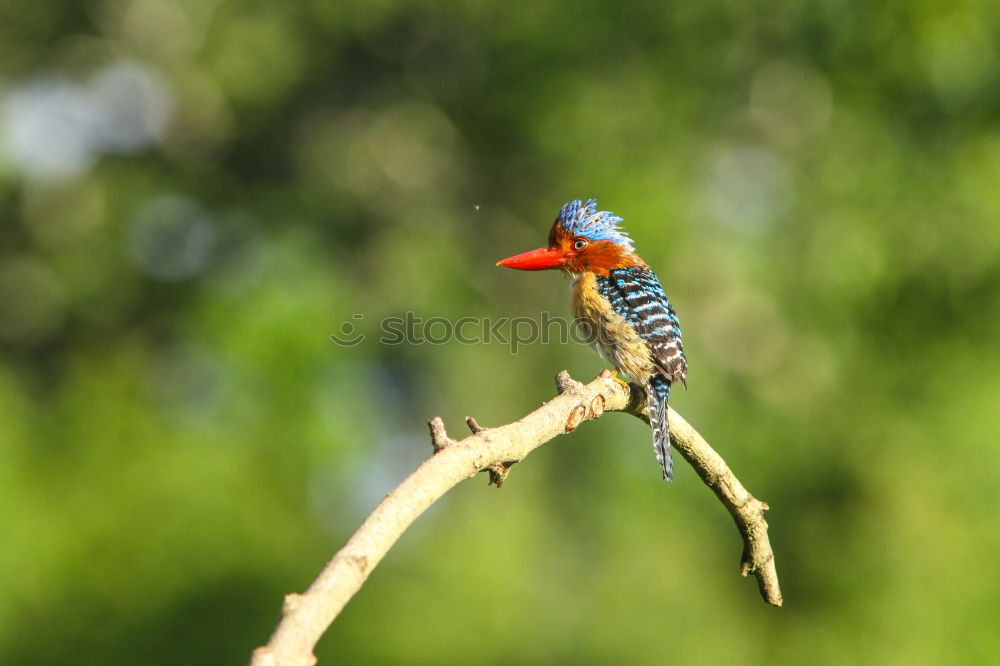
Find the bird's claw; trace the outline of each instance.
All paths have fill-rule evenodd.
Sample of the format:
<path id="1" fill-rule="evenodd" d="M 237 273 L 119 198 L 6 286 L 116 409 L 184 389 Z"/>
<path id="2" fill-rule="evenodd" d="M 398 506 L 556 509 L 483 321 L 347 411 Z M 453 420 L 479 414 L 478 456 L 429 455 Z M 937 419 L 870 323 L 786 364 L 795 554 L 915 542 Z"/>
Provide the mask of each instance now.
<path id="1" fill-rule="evenodd" d="M 614 369 L 611 373 L 611 378 L 623 388 L 624 390 L 629 391 L 629 383 L 619 377 L 619 369 Z"/>

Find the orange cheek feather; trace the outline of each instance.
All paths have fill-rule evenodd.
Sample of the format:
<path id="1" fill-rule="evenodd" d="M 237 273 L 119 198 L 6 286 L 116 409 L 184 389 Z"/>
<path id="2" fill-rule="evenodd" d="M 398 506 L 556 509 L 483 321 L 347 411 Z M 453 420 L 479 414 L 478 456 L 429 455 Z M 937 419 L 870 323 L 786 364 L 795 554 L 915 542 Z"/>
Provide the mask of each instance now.
<path id="1" fill-rule="evenodd" d="M 567 262 L 567 268 L 575 272 L 582 272 L 589 271 L 598 275 L 607 276 L 610 270 L 636 264 L 636 258 L 632 255 L 626 255 L 618 245 L 611 241 L 599 241 L 591 244 L 584 250 Z"/>

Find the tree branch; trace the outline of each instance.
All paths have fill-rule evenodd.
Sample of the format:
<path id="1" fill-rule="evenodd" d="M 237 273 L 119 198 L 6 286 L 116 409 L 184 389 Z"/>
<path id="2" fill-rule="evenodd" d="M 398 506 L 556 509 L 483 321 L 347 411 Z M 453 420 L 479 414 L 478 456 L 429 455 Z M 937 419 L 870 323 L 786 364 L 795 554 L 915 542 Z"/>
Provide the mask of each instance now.
<path id="1" fill-rule="evenodd" d="M 605 371 L 589 384 L 580 384 L 563 371 L 555 378 L 559 395 L 515 423 L 493 428 L 482 428 L 472 417 L 466 421 L 473 434 L 459 441 L 450 438 L 440 417 L 428 422 L 435 453 L 385 497 L 340 551 L 334 556 L 305 593 L 286 595 L 281 620 L 267 645 L 255 649 L 250 666 L 303 666 L 315 664 L 314 645 L 407 527 L 434 502 L 454 486 L 484 470 L 490 474 L 490 483 L 501 486 L 512 464 L 523 460 L 531 451 L 560 434 L 573 431 L 584 421 L 600 417 L 605 411 L 625 411 L 645 420 L 645 395 L 637 385 L 624 386 Z M 782 600 L 763 513 L 768 505 L 754 498 L 735 477 L 725 462 L 687 422 L 671 409 L 669 417 L 671 441 L 730 512 L 744 541 L 740 573 L 755 575 L 764 601 L 780 607 Z"/>

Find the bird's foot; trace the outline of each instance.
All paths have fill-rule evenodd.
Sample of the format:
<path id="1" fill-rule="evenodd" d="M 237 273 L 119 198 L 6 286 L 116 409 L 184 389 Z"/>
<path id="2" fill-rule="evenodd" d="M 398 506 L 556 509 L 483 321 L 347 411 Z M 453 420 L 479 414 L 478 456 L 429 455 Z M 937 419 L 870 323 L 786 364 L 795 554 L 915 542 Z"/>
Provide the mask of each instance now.
<path id="1" fill-rule="evenodd" d="M 622 386 L 623 389 L 627 391 L 629 390 L 629 383 L 619 377 L 619 371 L 616 367 L 611 373 L 611 378 L 617 383 Z"/>

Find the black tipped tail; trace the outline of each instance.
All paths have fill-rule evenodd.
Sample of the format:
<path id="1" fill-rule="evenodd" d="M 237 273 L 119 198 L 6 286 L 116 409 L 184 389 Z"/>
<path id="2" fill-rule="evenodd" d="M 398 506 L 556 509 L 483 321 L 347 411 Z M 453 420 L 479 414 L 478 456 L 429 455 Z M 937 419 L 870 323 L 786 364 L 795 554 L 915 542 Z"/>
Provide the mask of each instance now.
<path id="1" fill-rule="evenodd" d="M 648 413 L 653 437 L 654 450 L 657 460 L 662 468 L 663 478 L 668 481 L 672 480 L 672 457 L 670 449 L 670 444 L 668 422 L 668 402 L 671 382 L 661 375 L 655 375 L 649 381 L 646 386 Z"/>

